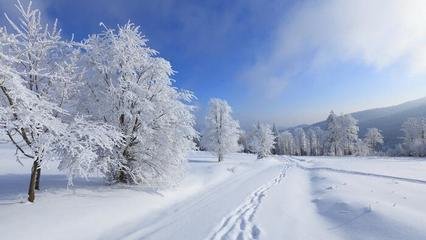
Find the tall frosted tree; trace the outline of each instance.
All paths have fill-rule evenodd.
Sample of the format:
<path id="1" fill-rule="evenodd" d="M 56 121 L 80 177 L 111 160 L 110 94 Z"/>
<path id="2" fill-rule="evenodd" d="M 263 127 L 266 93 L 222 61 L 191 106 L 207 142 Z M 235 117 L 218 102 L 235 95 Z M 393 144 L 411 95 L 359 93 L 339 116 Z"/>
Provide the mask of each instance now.
<path id="1" fill-rule="evenodd" d="M 403 138 L 403 142 L 401 151 L 404 151 L 401 153 L 405 155 L 416 156 L 426 156 L 426 118 L 408 118 L 402 125 L 402 130 L 404 134 Z"/>
<path id="2" fill-rule="evenodd" d="M 342 139 L 341 141 L 340 127 L 338 117 L 333 111 L 331 111 L 326 121 L 327 126 L 326 133 L 327 135 L 325 144 L 326 150 L 326 154 L 329 155 L 343 155 L 343 152 L 341 144 Z"/>
<path id="3" fill-rule="evenodd" d="M 357 125 L 357 120 L 350 115 L 346 115 L 338 116 L 332 111 L 326 121 L 327 125 L 325 145 L 325 153 L 328 155 L 336 155 L 336 156 L 353 154 L 356 152 L 358 141 L 359 143 L 358 133 L 359 129 Z"/>
<path id="4" fill-rule="evenodd" d="M 219 162 L 223 161 L 224 155 L 228 153 L 235 152 L 241 149 L 238 143 L 240 135 L 240 129 L 238 121 L 234 120 L 232 117 L 232 109 L 226 101 L 221 99 L 214 98 L 209 101 L 209 107 L 207 115 L 205 119 L 205 130 L 202 136 L 202 146 L 208 151 L 212 152 L 216 154 Z"/>
<path id="5" fill-rule="evenodd" d="M 293 134 L 289 131 L 285 131 L 281 133 L 280 132 L 278 139 L 278 143 L 280 151 L 278 154 L 283 155 L 293 155 L 295 152 L 295 146 Z"/>
<path id="6" fill-rule="evenodd" d="M 274 145 L 271 152 L 273 154 L 278 154 L 278 152 L 280 152 L 279 146 L 278 144 L 278 140 L 279 132 L 275 124 L 275 122 L 272 127 L 272 132 L 274 136 Z"/>
<path id="7" fill-rule="evenodd" d="M 369 128 L 366 133 L 364 138 L 364 142 L 368 148 L 368 149 L 370 153 L 374 153 L 377 152 L 379 146 L 383 144 L 384 143 L 384 139 L 379 129 L 375 128 Z"/>
<path id="8" fill-rule="evenodd" d="M 261 123 L 257 123 L 251 133 L 249 141 L 249 145 L 252 152 L 256 153 L 258 158 L 263 158 L 271 154 L 271 149 L 273 148 L 274 142 L 274 136 L 270 126 L 267 124 Z"/>
<path id="9" fill-rule="evenodd" d="M 322 129 L 318 127 L 312 127 L 307 130 L 307 138 L 309 143 L 310 149 L 310 155 L 312 155 L 317 156 L 322 154 L 322 146 L 323 136 L 324 134 Z"/>
<path id="10" fill-rule="evenodd" d="M 294 131 L 294 137 L 295 141 L 296 153 L 298 155 L 310 155 L 310 150 L 309 141 L 303 128 L 296 128 Z"/>
<path id="11" fill-rule="evenodd" d="M 240 145 L 242 149 L 241 149 L 244 153 L 248 153 L 250 152 L 249 141 L 249 134 L 245 131 L 241 130 L 239 136 L 238 144 Z"/>
<path id="12" fill-rule="evenodd" d="M 172 184 L 182 175 L 186 153 L 195 147 L 193 139 L 198 136 L 194 128 L 193 106 L 189 105 L 194 96 L 191 92 L 177 89 L 172 83 L 173 70 L 169 62 L 158 56 L 156 51 L 147 46 L 147 40 L 140 31 L 139 27 L 130 22 L 113 30 L 101 24 L 104 29 L 103 33 L 91 35 L 84 43 L 84 54 L 80 63 L 85 67 L 83 79 L 87 87 L 80 91 L 79 112 L 93 116 L 93 120 L 105 122 L 118 129 L 123 136 L 123 144 L 115 147 L 115 154 L 111 156 L 119 161 L 109 166 L 109 180 L 115 182 L 156 185 Z"/>
<path id="13" fill-rule="evenodd" d="M 339 117 L 340 123 L 340 130 L 341 138 L 343 142 L 344 151 L 344 155 L 352 155 L 352 154 L 356 153 L 356 146 L 359 141 L 358 133 L 359 129 L 358 124 L 357 126 L 358 121 L 349 114 L 346 114 Z"/>
<path id="14" fill-rule="evenodd" d="M 317 155 L 323 155 L 324 153 L 324 145 L 326 137 L 326 132 L 322 129 L 319 127 L 314 127 L 312 130 L 314 131 L 317 139 L 316 149 Z"/>
<path id="15" fill-rule="evenodd" d="M 62 40 L 56 21 L 51 28 L 41 22 L 41 11 L 31 8 L 31 1 L 26 8 L 18 1 L 16 6 L 21 18 L 18 24 L 5 15 L 12 31 L 8 32 L 4 27 L 0 31 L 0 102 L 1 106 L 0 115 L 1 130 L 17 148 L 17 157 L 25 157 L 33 159 L 33 163 L 28 193 L 28 200 L 32 202 L 35 198 L 35 193 L 40 187 L 41 168 L 46 161 L 56 160 L 60 162 L 59 168 L 67 172 L 71 183 L 73 175 L 77 173 L 85 175 L 99 164 L 98 151 L 108 151 L 112 146 L 120 143 L 119 134 L 112 128 L 101 123 L 92 123 L 82 116 L 76 116 L 70 111 L 72 103 L 71 98 L 79 86 L 77 75 L 76 59 L 79 53 L 72 42 Z"/>

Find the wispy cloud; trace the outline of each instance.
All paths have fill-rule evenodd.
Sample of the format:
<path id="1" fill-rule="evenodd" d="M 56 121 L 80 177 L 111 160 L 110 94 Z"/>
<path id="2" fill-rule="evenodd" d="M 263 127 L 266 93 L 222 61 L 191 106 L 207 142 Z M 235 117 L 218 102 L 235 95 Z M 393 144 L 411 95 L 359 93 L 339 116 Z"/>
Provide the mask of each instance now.
<path id="1" fill-rule="evenodd" d="M 337 0 L 315 1 L 300 2 L 287 12 L 276 30 L 274 39 L 269 50 L 258 55 L 256 62 L 241 74 L 241 78 L 246 79 L 254 88 L 277 94 L 284 89 L 288 81 L 296 77 L 300 73 L 313 68 L 318 69 L 328 64 L 345 63 L 356 63 L 375 68 L 379 71 L 395 67 L 409 74 L 426 74 L 426 1 L 422 0 Z"/>

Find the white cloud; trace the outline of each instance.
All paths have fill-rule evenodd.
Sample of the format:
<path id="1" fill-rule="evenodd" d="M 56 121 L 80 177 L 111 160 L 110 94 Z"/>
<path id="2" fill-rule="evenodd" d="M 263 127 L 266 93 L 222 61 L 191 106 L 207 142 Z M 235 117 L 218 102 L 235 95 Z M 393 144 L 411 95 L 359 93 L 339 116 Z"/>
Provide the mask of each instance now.
<path id="1" fill-rule="evenodd" d="M 306 1 L 295 6 L 285 16 L 277 31 L 270 51 L 260 55 L 252 68 L 244 73 L 243 77 L 249 80 L 258 88 L 265 82 L 273 81 L 280 86 L 285 86 L 287 79 L 291 79 L 293 75 L 312 67 L 330 63 L 341 62 L 346 63 L 356 62 L 381 70 L 394 67 L 407 71 L 407 74 L 426 74 L 426 0 L 325 0 L 323 1 Z"/>

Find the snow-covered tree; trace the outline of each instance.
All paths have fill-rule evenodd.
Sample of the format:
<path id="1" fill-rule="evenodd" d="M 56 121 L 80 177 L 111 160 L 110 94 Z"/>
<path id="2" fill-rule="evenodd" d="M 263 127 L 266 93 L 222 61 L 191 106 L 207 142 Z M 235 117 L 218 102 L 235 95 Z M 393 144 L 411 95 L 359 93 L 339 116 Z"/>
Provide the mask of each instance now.
<path id="1" fill-rule="evenodd" d="M 303 128 L 296 128 L 294 131 L 294 135 L 295 151 L 296 155 L 310 155 L 310 149 L 309 142 L 307 138 L 306 134 Z"/>
<path id="2" fill-rule="evenodd" d="M 327 137 L 326 131 L 319 127 L 314 127 L 314 131 L 315 131 L 318 138 L 319 144 L 319 154 L 317 155 L 324 155 L 325 142 Z"/>
<path id="3" fill-rule="evenodd" d="M 246 131 L 240 130 L 239 139 L 238 138 L 238 143 L 241 147 L 242 152 L 246 153 L 250 153 L 249 139 L 250 137 L 248 133 Z"/>
<path id="4" fill-rule="evenodd" d="M 277 128 L 276 127 L 275 122 L 272 127 L 272 132 L 274 136 L 274 145 L 271 151 L 271 153 L 275 155 L 276 153 L 277 155 L 279 151 L 280 152 L 279 146 L 278 144 L 278 140 L 279 132 Z"/>
<path id="5" fill-rule="evenodd" d="M 371 154 L 371 152 L 368 146 L 363 140 L 359 139 L 358 139 L 356 143 L 354 145 L 354 150 L 353 155 L 361 156 L 365 156 Z"/>
<path id="6" fill-rule="evenodd" d="M 238 143 L 240 131 L 239 123 L 232 118 L 232 110 L 226 101 L 220 99 L 214 98 L 210 100 L 208 112 L 205 121 L 205 130 L 202 137 L 202 146 L 208 151 L 212 152 L 216 154 L 220 163 L 223 160 L 224 154 L 234 152 L 236 152 L 241 149 Z"/>
<path id="7" fill-rule="evenodd" d="M 326 121 L 327 126 L 326 133 L 327 135 L 325 143 L 325 151 L 326 155 L 343 155 L 343 152 L 341 144 L 342 139 L 341 141 L 340 127 L 338 117 L 333 111 L 331 111 Z"/>
<path id="8" fill-rule="evenodd" d="M 112 145 L 119 144 L 118 134 L 114 129 L 101 123 L 91 123 L 82 116 L 77 117 L 65 108 L 79 85 L 77 74 L 76 60 L 79 53 L 72 43 L 62 40 L 56 23 L 50 28 L 42 23 L 40 11 L 31 7 L 31 1 L 26 8 L 18 1 L 16 6 L 20 14 L 20 20 L 17 24 L 6 15 L 7 20 L 11 28 L 11 32 L 6 31 L 6 27 L 0 30 L 0 103 L 1 107 L 0 114 L 1 130 L 17 148 L 17 157 L 25 156 L 34 160 L 31 175 L 28 200 L 32 202 L 35 198 L 35 190 L 39 189 L 41 170 L 42 165 L 48 160 L 60 160 L 61 169 L 68 171 L 70 183 L 75 172 L 85 175 L 98 163 L 97 151 L 108 151 Z"/>
<path id="9" fill-rule="evenodd" d="M 404 155 L 417 156 L 426 156 L 426 118 L 408 118 L 402 125 L 402 130 L 404 134 L 402 148 Z"/>
<path id="10" fill-rule="evenodd" d="M 281 133 L 280 132 L 278 139 L 278 143 L 280 151 L 278 154 L 283 155 L 293 155 L 295 151 L 295 146 L 293 134 L 289 131 L 285 131 Z"/>
<path id="11" fill-rule="evenodd" d="M 358 134 L 359 129 L 357 125 L 357 120 L 350 115 L 351 114 L 345 114 L 347 115 L 340 116 L 339 119 L 341 122 L 341 131 L 344 149 L 344 154 L 346 155 L 350 155 L 354 154 L 355 151 L 356 153 L 356 143 L 359 141 Z"/>
<path id="12" fill-rule="evenodd" d="M 322 129 L 318 127 L 312 127 L 307 130 L 307 138 L 309 143 L 310 149 L 310 154 L 316 156 L 321 155 L 322 153 L 322 146 L 323 136 L 324 134 Z"/>
<path id="13" fill-rule="evenodd" d="M 271 154 L 271 149 L 273 148 L 274 142 L 274 138 L 275 138 L 272 132 L 271 127 L 267 124 L 261 123 L 257 123 L 254 128 L 250 136 L 249 142 L 250 150 L 255 153 L 256 153 L 259 159 L 267 156 Z"/>
<path id="14" fill-rule="evenodd" d="M 147 46 L 147 39 L 140 33 L 139 26 L 129 23 L 112 30 L 101 24 L 105 29 L 102 33 L 93 35 L 84 41 L 84 55 L 81 61 L 85 69 L 83 78 L 87 87 L 80 92 L 79 112 L 93 116 L 94 120 L 107 123 L 119 129 L 124 139 L 124 144 L 115 148 L 115 154 L 112 158 L 118 159 L 119 164 L 111 165 L 109 179 L 114 182 L 157 185 L 169 184 L 175 182 L 183 173 L 184 160 L 187 152 L 195 147 L 193 138 L 197 136 L 194 126 L 193 107 L 187 104 L 193 99 L 193 94 L 187 91 L 179 90 L 172 85 L 173 81 L 171 77 L 173 73 L 170 63 L 166 60 L 157 56 L 157 52 Z"/>
<path id="15" fill-rule="evenodd" d="M 379 129 L 375 128 L 369 128 L 366 133 L 364 138 L 364 142 L 368 148 L 370 153 L 374 153 L 378 150 L 378 146 L 383 144 L 384 143 L 383 139 L 384 139 Z"/>
<path id="16" fill-rule="evenodd" d="M 327 125 L 327 129 L 326 132 L 327 136 L 325 142 L 325 153 L 328 155 L 334 155 L 338 156 L 343 155 L 350 155 L 355 153 L 358 140 L 358 133 L 359 129 L 357 125 L 357 121 L 350 115 L 346 115 L 338 116 L 332 111 L 326 121 Z"/>

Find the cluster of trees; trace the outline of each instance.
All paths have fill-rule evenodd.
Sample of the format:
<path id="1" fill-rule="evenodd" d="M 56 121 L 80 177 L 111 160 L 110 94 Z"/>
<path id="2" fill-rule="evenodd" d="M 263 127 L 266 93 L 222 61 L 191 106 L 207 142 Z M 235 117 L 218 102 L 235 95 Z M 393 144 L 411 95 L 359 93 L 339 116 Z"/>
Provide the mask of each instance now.
<path id="1" fill-rule="evenodd" d="M 296 155 L 311 155 L 315 156 L 324 155 L 338 156 L 347 155 L 364 155 L 375 154 L 383 143 L 383 137 L 377 128 L 373 128 L 369 129 L 363 139 L 358 138 L 358 133 L 359 129 L 357 125 L 357 120 L 350 115 L 346 114 L 346 115 L 337 116 L 334 112 L 331 112 L 326 121 L 326 129 L 324 130 L 319 127 L 311 127 L 306 129 L 302 128 L 297 128 L 292 131 L 285 131 L 279 134 L 277 138 L 277 154 Z"/>
<path id="2" fill-rule="evenodd" d="M 238 121 L 234 120 L 232 116 L 232 109 L 226 101 L 224 100 L 214 98 L 210 100 L 208 112 L 205 121 L 205 129 L 201 138 L 201 147 L 206 150 L 216 154 L 220 163 L 223 159 L 225 154 L 242 150 L 249 151 L 257 154 L 258 158 L 263 158 L 271 154 L 275 141 L 275 137 L 269 125 L 261 123 L 256 124 L 248 134 L 244 133 L 240 128 Z"/>
<path id="3" fill-rule="evenodd" d="M 357 124 L 357 120 L 348 114 L 338 116 L 332 110 L 325 123 L 326 127 L 323 129 L 317 126 L 313 126 L 306 128 L 301 127 L 280 132 L 276 129 L 275 125 L 271 128 L 268 124 L 258 123 L 249 131 L 245 132 L 240 129 L 238 122 L 232 119 L 231 114 L 231 108 L 224 100 L 213 99 L 210 104 L 210 110 L 206 120 L 206 130 L 203 135 L 202 147 L 207 150 L 217 153 L 220 162 L 223 158 L 223 154 L 240 151 L 257 154 L 259 159 L 271 154 L 282 155 L 303 155 L 320 156 L 325 155 L 332 156 L 355 155 L 372 155 L 381 154 L 424 157 L 426 154 L 426 118 L 409 118 L 402 124 L 401 129 L 404 135 L 402 144 L 398 144 L 395 149 L 390 149 L 386 152 L 383 152 L 384 137 L 379 129 L 370 127 L 362 138 L 359 137 L 359 129 Z"/>
<path id="4" fill-rule="evenodd" d="M 358 133 L 359 129 L 357 125 L 357 121 L 350 115 L 345 115 L 337 116 L 332 111 L 326 121 L 326 129 L 324 130 L 318 127 L 301 128 L 297 128 L 291 131 L 287 130 L 276 135 L 276 142 L 275 153 L 281 155 L 310 155 L 314 156 L 327 155 L 333 156 L 352 155 L 374 155 L 379 153 L 390 155 L 407 156 L 426 157 L 426 118 L 409 118 L 402 124 L 401 129 L 403 133 L 402 142 L 392 149 L 388 149 L 384 152 L 382 146 L 384 142 L 384 138 L 379 129 L 375 128 L 369 128 L 363 138 L 359 138 Z"/>
<path id="5" fill-rule="evenodd" d="M 256 153 L 258 158 L 262 158 L 266 157 L 271 154 L 271 152 L 273 149 L 275 141 L 275 137 L 271 128 L 270 125 L 263 123 L 257 123 L 253 128 L 251 132 L 249 132 L 248 137 L 248 148 L 251 152 Z"/>
<path id="6" fill-rule="evenodd" d="M 35 191 L 39 186 L 42 166 L 48 161 L 58 161 L 60 169 L 68 174 L 70 185 L 75 174 L 85 177 L 94 171 L 101 172 L 109 182 L 119 182 L 131 184 L 170 184 L 181 175 L 184 158 L 187 151 L 194 148 L 193 138 L 198 136 L 194 126 L 193 108 L 190 104 L 192 93 L 172 86 L 173 71 L 169 62 L 157 56 L 157 52 L 147 46 L 147 41 L 141 33 L 138 26 L 131 23 L 112 29 L 102 24 L 103 32 L 91 35 L 81 42 L 63 39 L 56 22 L 50 26 L 42 22 L 40 10 L 32 8 L 31 3 L 24 7 L 18 0 L 16 6 L 21 16 L 17 22 L 5 15 L 9 26 L 0 27 L 0 130 L 16 147 L 17 159 L 24 157 L 33 159 L 28 201 L 34 201 Z"/>
<path id="7" fill-rule="evenodd" d="M 357 120 L 348 114 L 339 116 L 332 111 L 326 121 L 326 129 L 324 130 L 319 127 L 301 128 L 301 127 L 281 132 L 276 129 L 275 124 L 272 128 L 268 124 L 258 123 L 249 131 L 245 132 L 241 130 L 237 121 L 231 117 L 232 110 L 226 101 L 218 99 L 211 99 L 205 125 L 205 130 L 202 135 L 201 147 L 216 154 L 219 162 L 223 160 L 224 153 L 236 152 L 240 150 L 244 152 L 256 153 L 259 158 L 263 158 L 271 154 L 282 155 L 310 155 L 314 156 L 327 155 L 333 156 L 352 155 L 373 155 L 377 153 L 383 143 L 383 137 L 380 131 L 376 128 L 369 128 L 363 139 L 358 138 L 359 129 L 357 125 Z"/>

